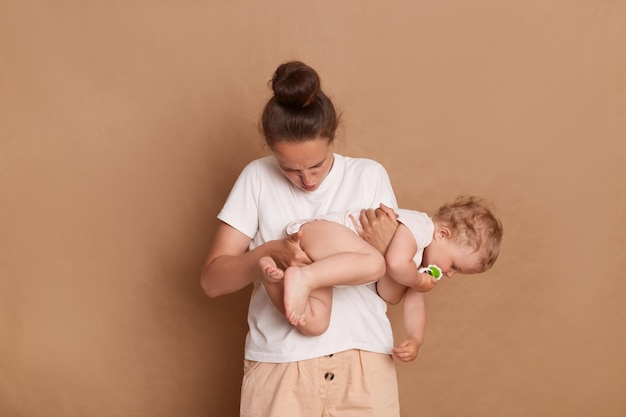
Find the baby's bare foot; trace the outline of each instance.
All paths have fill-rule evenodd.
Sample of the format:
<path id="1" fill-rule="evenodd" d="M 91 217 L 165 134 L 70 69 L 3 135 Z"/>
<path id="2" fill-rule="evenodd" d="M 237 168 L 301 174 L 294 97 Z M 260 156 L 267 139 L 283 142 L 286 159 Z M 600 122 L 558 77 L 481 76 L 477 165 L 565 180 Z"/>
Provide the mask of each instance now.
<path id="1" fill-rule="evenodd" d="M 309 288 L 308 281 L 304 276 L 300 268 L 296 267 L 290 267 L 285 271 L 284 278 L 284 292 L 286 316 L 293 325 L 305 325 L 305 314 L 311 289 Z"/>
<path id="2" fill-rule="evenodd" d="M 278 268 L 274 260 L 270 256 L 266 256 L 259 259 L 259 264 L 262 270 L 267 277 L 275 281 L 278 280 L 282 280 L 284 277 L 284 271 Z"/>
<path id="3" fill-rule="evenodd" d="M 292 325 L 296 326 L 300 325 L 301 326 L 306 324 L 305 318 L 305 314 L 299 314 L 294 311 L 289 312 L 291 313 L 286 314 L 286 316 L 288 320 Z"/>

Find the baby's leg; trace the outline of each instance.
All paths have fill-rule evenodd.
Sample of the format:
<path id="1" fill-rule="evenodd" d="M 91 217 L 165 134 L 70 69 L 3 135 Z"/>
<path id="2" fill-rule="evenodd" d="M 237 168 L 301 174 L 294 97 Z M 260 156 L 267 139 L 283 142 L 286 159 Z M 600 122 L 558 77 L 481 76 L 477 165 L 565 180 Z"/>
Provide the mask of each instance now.
<path id="1" fill-rule="evenodd" d="M 318 220 L 302 225 L 302 236 L 300 242 L 301 247 L 314 262 L 308 266 L 286 268 L 284 279 L 285 297 L 285 309 L 288 319 L 295 325 L 303 325 L 306 321 L 306 310 L 311 292 L 320 288 L 332 287 L 336 285 L 360 285 L 378 280 L 385 273 L 385 262 L 383 256 L 374 248 L 347 227 L 340 224 L 328 221 Z"/>
<path id="2" fill-rule="evenodd" d="M 321 288 L 310 293 L 309 302 L 306 307 L 305 320 L 305 324 L 296 326 L 302 334 L 309 336 L 316 336 L 320 335 L 326 331 L 329 325 L 332 306 L 332 288 Z"/>

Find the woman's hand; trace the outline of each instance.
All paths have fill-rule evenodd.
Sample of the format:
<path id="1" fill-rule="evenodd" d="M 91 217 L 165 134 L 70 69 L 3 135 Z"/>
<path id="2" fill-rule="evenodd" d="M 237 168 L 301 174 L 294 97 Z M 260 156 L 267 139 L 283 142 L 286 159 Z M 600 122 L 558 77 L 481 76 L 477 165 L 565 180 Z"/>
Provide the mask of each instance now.
<path id="1" fill-rule="evenodd" d="M 394 210 L 380 203 L 380 207 L 375 209 L 365 209 L 361 210 L 359 220 L 361 224 L 359 225 L 354 218 L 351 217 L 354 225 L 360 237 L 373 246 L 384 255 L 385 254 L 398 226 L 397 215 Z"/>
<path id="2" fill-rule="evenodd" d="M 282 239 L 275 241 L 276 244 L 269 254 L 274 260 L 279 268 L 284 270 L 290 266 L 301 266 L 310 264 L 313 262 L 300 246 L 300 240 L 302 236 L 302 231 L 298 231 L 297 233 L 289 235 Z"/>

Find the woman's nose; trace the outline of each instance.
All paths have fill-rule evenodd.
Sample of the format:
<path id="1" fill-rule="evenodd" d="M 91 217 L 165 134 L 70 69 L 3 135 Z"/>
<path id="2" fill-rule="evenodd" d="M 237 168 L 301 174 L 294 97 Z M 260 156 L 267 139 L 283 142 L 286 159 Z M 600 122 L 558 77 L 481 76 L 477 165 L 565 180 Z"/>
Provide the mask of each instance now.
<path id="1" fill-rule="evenodd" d="M 300 175 L 302 183 L 305 185 L 311 185 L 312 181 L 312 176 L 311 174 L 306 172 L 302 172 Z"/>

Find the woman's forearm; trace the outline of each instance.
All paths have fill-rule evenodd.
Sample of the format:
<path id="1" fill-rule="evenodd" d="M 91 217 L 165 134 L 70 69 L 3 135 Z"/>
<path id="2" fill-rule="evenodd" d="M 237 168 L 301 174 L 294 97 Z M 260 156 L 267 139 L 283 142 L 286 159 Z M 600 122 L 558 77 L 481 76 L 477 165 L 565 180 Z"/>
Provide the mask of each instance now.
<path id="1" fill-rule="evenodd" d="M 201 285 L 205 293 L 211 298 L 235 292 L 244 288 L 253 282 L 258 276 L 259 270 L 258 261 L 265 251 L 260 247 L 254 250 L 238 255 L 220 255 L 206 262 L 203 268 L 201 278 Z"/>
<path id="2" fill-rule="evenodd" d="M 258 278 L 262 272 L 259 265 L 260 258 L 264 256 L 271 256 L 280 268 L 295 265 L 299 266 L 311 263 L 310 259 L 301 248 L 299 242 L 301 235 L 297 234 L 281 239 L 269 241 L 249 251 L 247 249 L 250 243 L 250 238 L 227 224 L 221 223 L 217 230 L 210 250 L 202 270 L 201 279 L 201 285 L 205 293 L 210 297 L 215 297 L 235 292 L 242 289 Z"/>
<path id="3" fill-rule="evenodd" d="M 201 272 L 201 285 L 205 293 L 210 297 L 215 297 L 235 292 L 242 289 L 254 281 L 259 272 L 258 262 L 261 257 L 269 253 L 276 244 L 272 242 L 266 243 L 250 251 L 248 249 L 251 239 L 244 234 L 225 223 L 220 223 L 217 227 L 213 241 Z"/>

